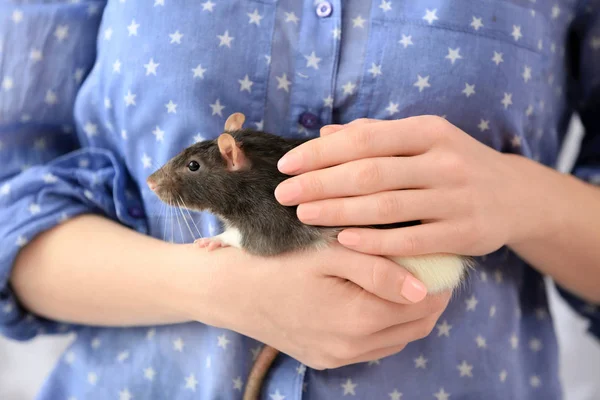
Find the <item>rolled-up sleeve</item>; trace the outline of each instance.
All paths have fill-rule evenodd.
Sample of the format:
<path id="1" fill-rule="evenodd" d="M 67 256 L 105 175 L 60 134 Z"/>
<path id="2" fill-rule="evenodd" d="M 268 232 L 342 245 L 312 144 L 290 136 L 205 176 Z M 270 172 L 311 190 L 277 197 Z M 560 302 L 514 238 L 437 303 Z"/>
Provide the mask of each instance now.
<path id="1" fill-rule="evenodd" d="M 571 37 L 569 57 L 571 73 L 569 77 L 570 81 L 570 100 L 573 108 L 579 115 L 584 127 L 584 136 L 581 143 L 581 147 L 572 171 L 575 176 L 589 183 L 600 186 L 600 1 L 580 1 L 580 15 L 574 20 Z M 589 304 L 563 288 L 558 287 L 560 294 L 572 307 L 576 311 L 590 321 L 589 332 L 600 340 L 600 306 L 596 304 Z M 600 259 L 598 263 L 600 269 Z"/>
<path id="2" fill-rule="evenodd" d="M 0 333 L 15 340 L 27 340 L 41 333 L 66 332 L 76 327 L 30 314 L 19 302 L 11 288 L 9 279 L 16 256 L 37 235 L 74 216 L 86 213 L 100 214 L 143 231 L 143 225 L 136 213 L 127 212 L 128 201 L 135 189 L 122 162 L 108 148 L 81 146 L 74 118 L 74 106 L 79 90 L 93 66 L 96 54 L 96 42 L 105 1 L 83 1 L 77 2 L 55 1 L 11 2 L 1 1 L 0 9 Z"/>

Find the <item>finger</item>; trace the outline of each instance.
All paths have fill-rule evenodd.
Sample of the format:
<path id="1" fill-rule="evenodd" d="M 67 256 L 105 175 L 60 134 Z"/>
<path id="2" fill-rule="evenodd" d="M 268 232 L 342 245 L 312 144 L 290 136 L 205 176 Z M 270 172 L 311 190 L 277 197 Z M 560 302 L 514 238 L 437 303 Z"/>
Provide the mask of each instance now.
<path id="1" fill-rule="evenodd" d="M 395 229 L 372 229 L 350 228 L 338 233 L 338 241 L 343 245 L 354 250 L 365 253 L 392 256 L 412 256 L 437 253 L 461 253 L 461 239 L 465 238 L 462 233 L 463 229 L 447 222 L 432 222 L 423 224 Z"/>
<path id="2" fill-rule="evenodd" d="M 387 357 L 394 355 L 402 351 L 406 346 L 406 344 L 401 344 L 393 346 L 387 348 L 383 348 L 377 349 L 355 358 L 346 361 L 342 361 L 344 366 L 373 361 L 380 360 Z"/>
<path id="3" fill-rule="evenodd" d="M 376 256 L 358 257 L 358 253 L 348 253 L 347 259 L 327 265 L 324 274 L 345 279 L 361 287 L 366 291 L 374 295 L 368 302 L 367 307 L 374 309 L 381 305 L 381 298 L 394 303 L 407 304 L 417 303 L 424 299 L 427 293 L 425 286 L 407 271 L 396 263 L 385 258 Z M 378 297 L 379 303 L 374 296 Z"/>
<path id="4" fill-rule="evenodd" d="M 276 198 L 282 205 L 295 205 L 305 202 L 338 197 L 354 196 L 399 189 L 432 187 L 439 179 L 425 157 L 415 157 L 386 157 L 362 159 L 315 171 L 311 171 L 290 178 L 279 184 L 275 191 Z"/>
<path id="5" fill-rule="evenodd" d="M 278 167 L 281 172 L 288 174 L 302 173 L 308 171 L 327 167 L 362 158 L 390 156 L 404 156 L 421 154 L 427 151 L 433 144 L 438 136 L 437 132 L 443 129 L 442 123 L 432 118 L 430 123 L 425 124 L 423 119 L 418 116 L 399 120 L 381 121 L 365 124 L 357 124 L 348 126 L 334 135 L 330 135 L 314 139 L 298 146 L 286 154 L 278 163 Z"/>
<path id="6" fill-rule="evenodd" d="M 368 123 L 373 123 L 379 120 L 374 119 L 360 118 L 352 121 L 346 124 L 333 124 L 322 127 L 320 131 L 320 136 L 326 136 L 337 132 L 344 129 L 349 126 Z"/>
<path id="7" fill-rule="evenodd" d="M 415 221 L 441 219 L 454 211 L 449 202 L 437 194 L 436 189 L 424 189 L 422 190 L 407 190 L 389 191 L 363 196 L 322 200 L 314 202 L 300 204 L 297 209 L 297 216 L 305 224 L 324 226 L 360 226 L 399 223 Z"/>

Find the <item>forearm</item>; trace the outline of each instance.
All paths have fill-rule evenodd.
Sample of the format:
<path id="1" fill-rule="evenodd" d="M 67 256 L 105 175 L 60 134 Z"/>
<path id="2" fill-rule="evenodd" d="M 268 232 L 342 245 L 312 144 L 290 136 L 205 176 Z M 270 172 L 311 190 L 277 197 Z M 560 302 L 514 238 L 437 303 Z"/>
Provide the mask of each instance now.
<path id="1" fill-rule="evenodd" d="M 526 159 L 513 155 L 515 167 L 528 172 L 525 177 L 529 185 L 529 193 L 523 201 L 536 208 L 536 218 L 526 219 L 519 222 L 530 227 L 530 235 L 508 245 L 512 249 L 531 265 L 540 271 L 552 277 L 558 284 L 591 302 L 600 303 L 600 189 L 586 183 L 570 175 L 564 175 Z"/>
<path id="2" fill-rule="evenodd" d="M 141 234 L 102 217 L 85 215 L 66 222 L 40 235 L 23 249 L 17 258 L 11 278 L 11 283 L 21 303 L 34 313 L 54 320 L 91 325 L 123 326 L 164 324 L 186 322 L 193 318 L 211 320 L 209 303 L 204 288 L 210 284 L 210 271 L 220 260 L 219 252 L 208 253 L 189 246 L 167 243 Z M 190 310 L 191 305 L 196 305 L 195 310 Z"/>

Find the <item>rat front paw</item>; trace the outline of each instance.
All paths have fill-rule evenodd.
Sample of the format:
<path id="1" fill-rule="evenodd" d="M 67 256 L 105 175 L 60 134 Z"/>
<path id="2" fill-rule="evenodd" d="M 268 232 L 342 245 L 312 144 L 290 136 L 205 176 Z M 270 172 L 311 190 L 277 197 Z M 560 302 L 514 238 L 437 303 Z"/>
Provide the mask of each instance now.
<path id="1" fill-rule="evenodd" d="M 230 246 L 221 240 L 213 237 L 214 238 L 204 238 L 195 240 L 194 243 L 197 246 L 201 248 L 207 248 L 208 251 L 211 251 L 217 248 L 226 247 Z"/>

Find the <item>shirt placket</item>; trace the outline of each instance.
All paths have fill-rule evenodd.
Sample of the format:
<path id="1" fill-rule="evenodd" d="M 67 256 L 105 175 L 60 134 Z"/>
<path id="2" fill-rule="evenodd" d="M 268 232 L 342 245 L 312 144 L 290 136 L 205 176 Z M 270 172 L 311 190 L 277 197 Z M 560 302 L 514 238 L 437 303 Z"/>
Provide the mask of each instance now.
<path id="1" fill-rule="evenodd" d="M 300 136 L 309 137 L 318 136 L 320 127 L 331 123 L 333 99 L 339 58 L 339 34 L 341 27 L 342 8 L 340 0 L 330 1 L 322 1 L 306 0 L 303 5 L 302 17 L 299 29 L 299 35 L 298 46 L 294 62 L 295 73 L 290 94 L 290 131 L 295 132 Z"/>

